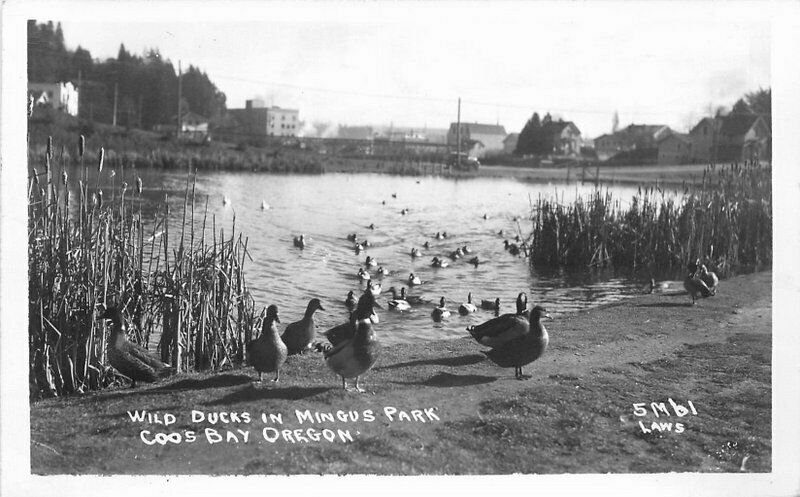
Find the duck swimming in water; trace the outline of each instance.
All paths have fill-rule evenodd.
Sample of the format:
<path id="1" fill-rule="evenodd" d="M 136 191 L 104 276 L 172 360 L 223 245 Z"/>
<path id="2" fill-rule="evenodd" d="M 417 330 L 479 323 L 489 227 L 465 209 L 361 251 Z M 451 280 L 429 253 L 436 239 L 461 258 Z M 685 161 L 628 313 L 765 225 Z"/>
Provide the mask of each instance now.
<path id="1" fill-rule="evenodd" d="M 414 258 L 422 257 L 422 253 L 419 249 L 415 248 L 412 248 L 411 251 L 411 257 Z"/>
<path id="2" fill-rule="evenodd" d="M 384 268 L 383 266 L 379 267 L 376 274 L 377 274 L 377 276 L 382 278 L 383 277 L 387 276 L 389 273 L 389 271 Z"/>
<path id="3" fill-rule="evenodd" d="M 415 276 L 412 272 L 407 279 L 407 284 L 410 286 L 418 285 L 422 284 L 422 282 L 418 276 Z"/>
<path id="4" fill-rule="evenodd" d="M 516 303 L 517 313 L 509 313 L 498 316 L 478 325 L 468 327 L 467 330 L 474 339 L 483 345 L 495 348 L 503 345 L 529 332 L 530 324 L 526 310 L 527 306 L 527 297 L 524 292 L 519 294 Z"/>
<path id="5" fill-rule="evenodd" d="M 289 324 L 281 337 L 288 349 L 288 353 L 291 355 L 305 352 L 309 349 L 316 335 L 316 324 L 313 317 L 315 310 L 325 310 L 318 298 L 314 298 L 309 301 L 303 318 L 299 321 Z"/>
<path id="6" fill-rule="evenodd" d="M 495 300 L 485 299 L 481 300 L 481 309 L 499 311 L 500 305 L 500 299 L 496 298 Z"/>
<path id="7" fill-rule="evenodd" d="M 368 272 L 363 269 L 364 268 L 359 268 L 357 275 L 358 278 L 363 281 L 369 281 L 371 278 Z"/>
<path id="8" fill-rule="evenodd" d="M 275 377 L 272 381 L 276 383 L 279 381 L 279 375 L 280 367 L 285 363 L 288 354 L 287 347 L 279 335 L 276 323 L 280 322 L 278 314 L 278 308 L 274 305 L 270 305 L 267 309 L 260 337 L 247 343 L 246 350 L 247 364 L 253 366 L 259 374 L 259 382 L 262 382 L 262 374 L 266 372 L 275 372 Z"/>
<path id="9" fill-rule="evenodd" d="M 368 255 L 365 261 L 365 266 L 368 267 L 373 267 L 377 266 L 377 262 L 376 261 L 373 257 L 369 256 Z"/>
<path id="10" fill-rule="evenodd" d="M 436 322 L 440 322 L 444 319 L 450 317 L 451 313 L 446 307 L 445 297 L 443 295 L 440 300 L 439 306 L 434 308 L 431 313 L 432 319 Z"/>
<path id="11" fill-rule="evenodd" d="M 301 248 L 301 249 L 305 247 L 306 244 L 305 239 L 303 234 L 302 233 L 299 237 L 295 237 L 293 242 L 295 247 Z"/>
<path id="12" fill-rule="evenodd" d="M 395 287 L 390 287 L 389 291 L 392 295 L 392 299 L 388 303 L 389 310 L 402 311 L 410 310 L 411 306 L 409 302 L 403 297 L 398 297 Z"/>
<path id="13" fill-rule="evenodd" d="M 449 266 L 449 263 L 435 256 L 432 260 L 431 266 L 437 268 L 445 268 Z"/>
<path id="14" fill-rule="evenodd" d="M 468 295 L 467 302 L 461 304 L 458 310 L 460 315 L 467 315 L 477 311 L 477 307 L 472 303 L 472 296 L 471 291 Z"/>
<path id="15" fill-rule="evenodd" d="M 347 309 L 352 311 L 355 308 L 357 301 L 355 297 L 353 290 L 349 291 L 344 302 Z"/>
<path id="16" fill-rule="evenodd" d="M 118 372 L 132 380 L 131 388 L 135 388 L 137 381 L 152 383 L 175 373 L 174 368 L 160 360 L 144 348 L 128 341 L 126 336 L 127 332 L 127 326 L 120 310 L 115 305 L 107 308 L 103 314 L 98 317 L 104 320 L 110 320 L 112 328 L 107 345 L 107 353 L 110 363 Z"/>
<path id="17" fill-rule="evenodd" d="M 523 367 L 541 357 L 546 350 L 549 343 L 549 335 L 541 320 L 543 318 L 552 319 L 542 306 L 535 306 L 530 312 L 530 324 L 529 331 L 517 336 L 509 336 L 508 340 L 495 346 L 491 350 L 483 352 L 491 361 L 501 367 L 507 368 L 515 367 L 515 379 L 525 380 L 532 376 L 523 374 Z"/>
<path id="18" fill-rule="evenodd" d="M 376 337 L 370 317 L 373 312 L 374 297 L 368 292 L 364 293 L 365 298 L 363 304 L 359 301 L 359 307 L 354 314 L 352 324 L 353 334 L 352 338 L 343 341 L 324 353 L 324 359 L 329 368 L 342 378 L 342 388 L 347 391 L 347 378 L 355 378 L 355 390 L 361 393 L 365 391 L 359 387 L 359 378 L 373 367 L 378 358 L 380 351 L 380 345 Z"/>

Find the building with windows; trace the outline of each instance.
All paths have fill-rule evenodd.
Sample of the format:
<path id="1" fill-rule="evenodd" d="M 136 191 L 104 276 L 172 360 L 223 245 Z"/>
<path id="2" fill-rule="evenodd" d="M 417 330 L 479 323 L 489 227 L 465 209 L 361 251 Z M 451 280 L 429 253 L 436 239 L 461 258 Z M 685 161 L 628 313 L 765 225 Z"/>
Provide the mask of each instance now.
<path id="1" fill-rule="evenodd" d="M 46 83 L 34 83 L 28 82 L 28 94 L 34 98 L 35 105 L 49 105 L 56 109 L 73 116 L 78 116 L 79 94 L 78 89 L 70 82 Z"/>
<path id="2" fill-rule="evenodd" d="M 496 125 L 473 123 L 464 123 L 463 121 L 460 125 L 460 134 L 458 123 L 451 123 L 447 137 L 447 144 L 453 149 L 457 148 L 459 135 L 461 142 L 461 152 L 468 152 L 470 156 L 481 158 L 487 155 L 498 154 L 503 154 L 505 147 L 504 141 L 507 135 L 504 127 L 500 125 Z"/>
<path id="3" fill-rule="evenodd" d="M 217 134 L 233 138 L 296 137 L 302 129 L 299 119 L 299 111 L 295 109 L 288 109 L 275 106 L 267 107 L 259 100 L 247 100 L 245 108 L 241 109 L 228 109 L 224 126 L 217 130 Z"/>

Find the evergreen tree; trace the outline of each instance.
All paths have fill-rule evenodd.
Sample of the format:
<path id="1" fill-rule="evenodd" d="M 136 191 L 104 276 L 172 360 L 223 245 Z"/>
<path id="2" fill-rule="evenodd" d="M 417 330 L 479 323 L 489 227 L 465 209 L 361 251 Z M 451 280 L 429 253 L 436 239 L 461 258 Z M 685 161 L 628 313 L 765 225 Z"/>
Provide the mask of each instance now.
<path id="1" fill-rule="evenodd" d="M 540 134 L 541 126 L 540 119 L 538 113 L 534 112 L 533 116 L 529 119 L 521 131 L 519 135 L 516 147 L 514 153 L 516 155 L 526 155 L 535 153 L 534 150 L 535 146 L 536 136 Z"/>

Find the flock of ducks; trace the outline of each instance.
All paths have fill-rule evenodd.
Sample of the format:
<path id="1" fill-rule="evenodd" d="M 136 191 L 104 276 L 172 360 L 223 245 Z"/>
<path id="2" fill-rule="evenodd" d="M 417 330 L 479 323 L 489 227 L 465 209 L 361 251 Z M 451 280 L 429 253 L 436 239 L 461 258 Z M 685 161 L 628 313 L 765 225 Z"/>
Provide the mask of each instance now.
<path id="1" fill-rule="evenodd" d="M 483 352 L 490 361 L 502 368 L 514 368 L 516 379 L 523 380 L 531 377 L 523 373 L 523 367 L 535 361 L 545 353 L 549 343 L 549 335 L 541 320 L 553 318 L 539 304 L 528 310 L 527 294 L 521 291 L 516 299 L 516 312 L 499 315 L 500 299 L 485 299 L 475 304 L 471 292 L 458 308 L 459 315 L 468 315 L 480 309 L 495 311 L 495 317 L 466 329 L 474 340 L 490 350 Z M 350 313 L 347 321 L 321 333 L 329 343 L 321 347 L 325 364 L 342 379 L 342 389 L 347 390 L 347 379 L 354 379 L 354 391 L 365 392 L 359 385 L 359 379 L 374 366 L 380 354 L 380 345 L 374 328 L 380 321 L 375 311 L 377 297 L 381 295 L 381 284 L 373 281 L 368 271 L 363 267 L 355 274 L 367 287 L 358 299 L 354 291 L 349 291 L 343 303 Z M 317 326 L 314 317 L 315 311 L 326 311 L 319 298 L 311 298 L 301 320 L 287 324 L 282 334 L 278 330 L 279 312 L 277 305 L 269 305 L 265 310 L 260 335 L 246 344 L 246 363 L 258 372 L 258 382 L 262 381 L 264 373 L 274 374 L 273 383 L 279 382 L 281 369 L 290 355 L 302 354 L 314 349 Z M 147 350 L 126 340 L 127 325 L 118 306 L 110 306 L 99 317 L 111 321 L 112 328 L 108 346 L 109 363 L 118 371 L 132 380 L 132 389 L 138 382 L 154 382 L 175 372 L 174 368 L 158 359 Z M 688 265 L 689 272 L 683 283 L 694 305 L 698 299 L 715 295 L 719 279 L 698 259 Z M 404 286 L 399 291 L 393 286 L 386 291 L 392 296 L 387 305 L 390 311 L 405 311 L 425 302 L 420 297 L 408 295 Z M 430 314 L 434 322 L 444 321 L 451 315 L 443 295 Z M 504 248 L 513 255 L 527 254 L 529 247 L 517 237 L 516 243 L 504 240 Z M 378 267 L 376 274 L 380 277 L 390 274 L 373 257 L 367 256 L 364 265 L 368 270 Z M 357 254 L 370 245 L 368 241 L 360 241 L 356 233 L 347 236 Z M 449 253 L 448 258 L 454 261 L 472 253 L 466 244 Z M 433 268 L 446 268 L 449 264 L 445 257 L 434 256 L 431 262 Z M 409 288 L 425 283 L 412 272 L 405 281 Z M 294 247 L 306 248 L 305 235 L 293 238 Z M 664 286 L 651 279 L 648 294 L 662 290 Z M 423 257 L 421 249 L 411 248 L 411 258 Z M 434 236 L 438 241 L 447 238 L 447 232 L 437 232 Z M 482 262 L 476 256 L 466 261 L 476 266 Z M 431 246 L 426 241 L 423 247 L 427 249 Z"/>

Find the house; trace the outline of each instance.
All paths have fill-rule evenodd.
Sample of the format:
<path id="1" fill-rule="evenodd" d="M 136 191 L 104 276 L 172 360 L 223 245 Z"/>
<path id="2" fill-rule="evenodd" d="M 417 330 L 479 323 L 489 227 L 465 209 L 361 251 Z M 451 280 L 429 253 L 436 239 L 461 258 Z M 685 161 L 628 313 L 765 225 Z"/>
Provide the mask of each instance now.
<path id="1" fill-rule="evenodd" d="M 716 154 L 715 147 L 717 144 L 720 120 L 706 117 L 700 120 L 692 129 L 688 134 L 692 143 L 692 161 L 698 163 L 705 163 L 713 161 Z"/>
<path id="2" fill-rule="evenodd" d="M 573 122 L 569 121 L 562 121 L 550 121 L 546 122 L 542 125 L 545 135 L 549 137 L 553 146 L 552 153 L 558 156 L 579 156 L 581 147 L 581 132 Z"/>
<path id="3" fill-rule="evenodd" d="M 689 134 L 673 132 L 662 138 L 658 143 L 658 164 L 666 165 L 687 164 L 692 161 L 692 141 Z"/>
<path id="4" fill-rule="evenodd" d="M 495 125 L 474 123 L 460 123 L 460 132 L 458 123 L 451 123 L 448 133 L 447 140 L 447 144 L 452 148 L 458 148 L 458 138 L 460 133 L 461 144 L 461 152 L 468 152 L 470 156 L 480 158 L 490 155 L 503 153 L 505 148 L 504 141 L 507 135 L 503 126 L 499 125 Z"/>
<path id="5" fill-rule="evenodd" d="M 34 83 L 28 82 L 28 92 L 34 99 L 35 104 L 40 105 L 50 105 L 54 108 L 72 116 L 78 116 L 79 94 L 78 89 L 70 82 L 46 83 Z"/>
<path id="6" fill-rule="evenodd" d="M 762 116 L 738 113 L 714 118 L 704 118 L 691 130 L 689 135 L 692 142 L 692 160 L 699 163 L 708 162 L 757 160 L 771 157 L 771 132 L 766 120 Z"/>
<path id="7" fill-rule="evenodd" d="M 671 133 L 670 127 L 663 125 L 642 125 L 632 124 L 614 133 L 602 135 L 594 140 L 597 155 L 600 160 L 607 160 L 615 155 L 628 151 L 649 149 L 658 150 L 658 141 Z"/>
<path id="8" fill-rule="evenodd" d="M 182 115 L 181 122 L 181 132 L 183 136 L 188 135 L 193 138 L 204 138 L 208 135 L 209 125 L 209 120 L 204 117 L 192 112 L 188 111 Z M 153 130 L 160 133 L 174 135 L 176 128 L 176 116 L 172 116 L 172 124 L 159 124 L 154 126 Z"/>
<path id="9" fill-rule="evenodd" d="M 247 100 L 245 108 L 241 109 L 228 109 L 225 123 L 217 132 L 223 136 L 234 135 L 240 138 L 245 137 L 257 138 L 270 137 L 293 137 L 298 135 L 302 128 L 299 119 L 299 111 L 295 109 L 287 109 L 275 106 L 265 107 L 261 100 Z"/>
<path id="10" fill-rule="evenodd" d="M 769 158 L 771 154 L 771 134 L 769 126 L 762 116 L 745 114 L 731 114 L 723 118 L 719 131 L 719 142 L 717 154 L 717 161 L 745 161 Z"/>
<path id="11" fill-rule="evenodd" d="M 519 133 L 511 133 L 503 140 L 504 150 L 505 154 L 511 154 L 515 151 L 518 141 L 519 137 Z"/>

